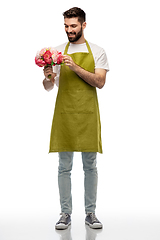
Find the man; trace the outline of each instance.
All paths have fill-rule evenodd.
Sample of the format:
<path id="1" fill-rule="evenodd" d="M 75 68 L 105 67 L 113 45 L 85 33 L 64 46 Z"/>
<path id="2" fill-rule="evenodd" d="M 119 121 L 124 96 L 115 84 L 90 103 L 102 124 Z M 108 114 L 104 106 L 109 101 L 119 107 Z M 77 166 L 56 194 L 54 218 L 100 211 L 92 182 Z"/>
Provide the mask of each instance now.
<path id="1" fill-rule="evenodd" d="M 59 164 L 58 179 L 60 198 L 62 216 L 56 225 L 56 229 L 66 229 L 71 223 L 72 204 L 71 185 L 71 179 L 70 177 L 72 168 L 73 156 L 73 152 L 81 152 L 82 154 L 83 167 L 85 178 L 84 182 L 85 192 L 85 208 L 86 216 L 85 223 L 89 225 L 92 228 L 102 228 L 102 224 L 97 218 L 95 214 L 97 190 L 97 171 L 96 162 L 97 152 L 102 153 L 101 132 L 101 127 L 99 111 L 96 88 L 100 89 L 105 85 L 106 74 L 109 70 L 107 58 L 104 50 L 96 45 L 86 41 L 84 37 L 84 30 L 86 26 L 85 12 L 79 8 L 73 8 L 63 13 L 65 30 L 68 37 L 69 42 L 57 47 L 56 49 L 64 54 L 64 64 L 58 69 L 57 73 L 54 73 L 52 67 L 45 68 L 44 71 L 45 78 L 43 82 L 44 88 L 47 90 L 51 90 L 56 82 L 59 87 L 56 102 L 51 132 L 50 145 L 50 152 L 59 152 Z M 47 79 L 48 74 L 51 74 L 51 79 Z"/>

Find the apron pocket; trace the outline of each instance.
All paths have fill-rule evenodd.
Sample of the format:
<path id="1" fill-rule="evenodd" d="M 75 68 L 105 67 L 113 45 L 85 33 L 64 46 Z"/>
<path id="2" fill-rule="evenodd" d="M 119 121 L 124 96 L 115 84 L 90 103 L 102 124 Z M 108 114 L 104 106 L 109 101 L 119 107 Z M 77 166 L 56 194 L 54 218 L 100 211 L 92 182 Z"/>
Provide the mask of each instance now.
<path id="1" fill-rule="evenodd" d="M 61 94 L 61 113 L 64 114 L 90 114 L 94 112 L 94 104 L 93 91 L 91 90 L 80 90 L 72 91 L 68 90 L 66 91 L 62 91 Z"/>

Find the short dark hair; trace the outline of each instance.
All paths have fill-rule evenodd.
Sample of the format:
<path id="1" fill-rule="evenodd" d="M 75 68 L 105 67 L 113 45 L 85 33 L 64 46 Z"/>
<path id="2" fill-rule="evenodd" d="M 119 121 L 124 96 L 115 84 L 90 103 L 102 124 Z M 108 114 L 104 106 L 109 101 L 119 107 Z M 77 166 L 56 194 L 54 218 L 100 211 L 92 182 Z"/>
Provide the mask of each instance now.
<path id="1" fill-rule="evenodd" d="M 69 18 L 78 17 L 78 20 L 81 24 L 86 21 L 86 13 L 81 9 L 77 7 L 74 7 L 68 10 L 63 13 L 64 18 Z"/>

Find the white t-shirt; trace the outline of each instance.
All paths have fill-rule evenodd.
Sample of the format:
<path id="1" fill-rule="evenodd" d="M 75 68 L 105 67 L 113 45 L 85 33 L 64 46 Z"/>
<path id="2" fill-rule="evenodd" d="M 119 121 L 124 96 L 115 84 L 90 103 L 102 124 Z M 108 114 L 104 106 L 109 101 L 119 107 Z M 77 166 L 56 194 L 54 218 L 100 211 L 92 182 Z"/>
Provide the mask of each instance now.
<path id="1" fill-rule="evenodd" d="M 103 48 L 100 47 L 95 44 L 89 42 L 90 47 L 94 58 L 95 64 L 95 69 L 98 68 L 107 69 L 105 70 L 109 71 L 109 66 L 107 56 Z M 70 43 L 67 54 L 72 54 L 78 52 L 88 52 L 88 47 L 87 49 L 86 43 L 80 44 L 74 44 Z M 59 85 L 60 68 L 62 67 L 57 65 L 53 67 L 53 71 L 58 74 L 57 75 L 55 79 L 55 82 L 58 87 Z M 63 53 L 64 55 L 65 48 L 67 44 L 67 42 L 63 44 L 56 47 L 54 48 L 57 50 Z M 46 89 L 49 90 L 51 89 Z"/>

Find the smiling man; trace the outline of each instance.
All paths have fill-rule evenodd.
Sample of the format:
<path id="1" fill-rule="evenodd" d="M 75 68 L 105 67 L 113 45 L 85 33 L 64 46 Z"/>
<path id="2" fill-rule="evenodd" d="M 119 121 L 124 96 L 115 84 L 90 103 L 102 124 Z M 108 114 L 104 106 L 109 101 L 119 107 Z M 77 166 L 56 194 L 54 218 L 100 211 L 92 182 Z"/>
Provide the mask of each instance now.
<path id="1" fill-rule="evenodd" d="M 51 131 L 50 144 L 50 152 L 59 152 L 59 158 L 58 181 L 62 216 L 56 224 L 56 229 L 66 229 L 71 223 L 72 205 L 71 182 L 71 174 L 74 152 L 81 152 L 84 172 L 85 204 L 85 210 L 86 214 L 85 223 L 92 228 L 102 228 L 102 224 L 97 218 L 95 214 L 97 191 L 97 183 L 98 177 L 96 164 L 97 160 L 97 152 L 102 153 L 101 131 L 101 127 L 99 109 L 96 88 L 101 89 L 105 84 L 106 74 L 109 69 L 107 57 L 105 51 L 100 47 L 87 41 L 84 36 L 84 30 L 86 27 L 86 14 L 81 8 L 72 8 L 63 13 L 65 30 L 68 37 L 69 42 L 55 48 L 63 53 L 64 64 L 60 67 L 53 69 L 50 67 L 44 69 L 45 78 L 43 82 L 44 88 L 49 91 L 49 90 L 53 89 L 55 83 L 59 86 L 56 102 Z M 51 74 L 51 79 L 47 79 L 48 74 Z"/>

